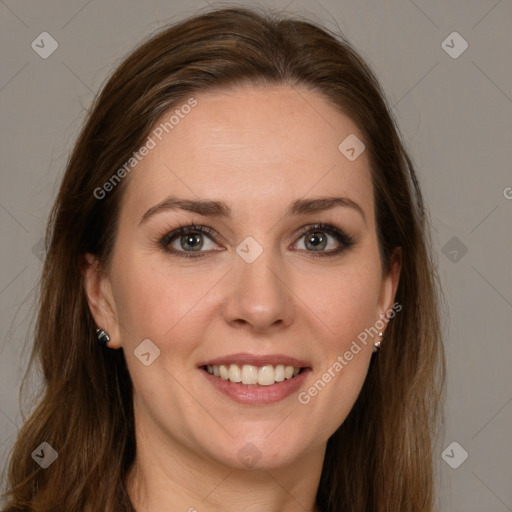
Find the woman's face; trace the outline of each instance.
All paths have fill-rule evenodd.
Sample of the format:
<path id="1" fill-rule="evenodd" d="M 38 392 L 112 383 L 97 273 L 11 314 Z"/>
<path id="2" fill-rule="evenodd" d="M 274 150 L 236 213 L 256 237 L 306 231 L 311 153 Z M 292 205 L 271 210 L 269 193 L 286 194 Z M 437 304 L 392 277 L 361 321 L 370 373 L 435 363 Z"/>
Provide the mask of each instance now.
<path id="1" fill-rule="evenodd" d="M 122 346 L 134 386 L 134 407 L 140 443 L 158 442 L 158 449 L 232 467 L 282 468 L 304 457 L 322 453 L 326 442 L 348 415 L 362 387 L 377 338 L 364 334 L 392 307 L 398 279 L 398 263 L 384 276 L 377 246 L 374 199 L 367 154 L 353 137 L 363 140 L 363 134 L 349 118 L 338 112 L 320 94 L 286 86 L 253 87 L 223 93 L 194 94 L 197 105 L 189 109 L 178 106 L 162 118 L 167 122 L 177 107 L 180 121 L 152 134 L 154 145 L 125 179 L 129 179 L 120 210 L 119 227 L 110 266 L 106 274 L 88 272 L 87 284 L 91 309 L 99 326 L 110 332 L 112 348 Z M 181 226 L 196 225 L 182 235 L 168 236 Z M 200 201 L 216 202 L 199 208 Z"/>

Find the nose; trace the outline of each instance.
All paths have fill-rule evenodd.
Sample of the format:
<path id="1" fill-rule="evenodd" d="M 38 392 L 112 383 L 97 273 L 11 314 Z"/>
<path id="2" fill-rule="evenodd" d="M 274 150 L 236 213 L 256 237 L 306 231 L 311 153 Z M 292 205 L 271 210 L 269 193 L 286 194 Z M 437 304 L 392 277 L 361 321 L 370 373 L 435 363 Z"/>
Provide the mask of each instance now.
<path id="1" fill-rule="evenodd" d="M 255 332 L 267 332 L 289 326 L 293 321 L 295 308 L 294 303 L 294 295 L 287 282 L 286 272 L 282 260 L 277 256 L 272 255 L 271 251 L 264 250 L 254 262 L 248 263 L 237 256 L 233 269 L 230 273 L 231 285 L 228 289 L 223 312 L 226 322 L 235 327 L 245 327 Z"/>

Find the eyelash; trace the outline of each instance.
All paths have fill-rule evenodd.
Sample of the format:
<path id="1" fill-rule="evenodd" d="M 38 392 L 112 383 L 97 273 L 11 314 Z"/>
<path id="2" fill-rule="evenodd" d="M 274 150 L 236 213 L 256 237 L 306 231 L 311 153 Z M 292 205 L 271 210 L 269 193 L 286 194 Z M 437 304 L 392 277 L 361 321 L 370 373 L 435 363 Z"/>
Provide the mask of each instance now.
<path id="1" fill-rule="evenodd" d="M 197 258 L 204 257 L 209 251 L 200 251 L 196 254 L 188 251 L 178 251 L 173 249 L 169 249 L 169 245 L 175 238 L 192 233 L 200 233 L 208 235 L 215 242 L 216 232 L 212 229 L 206 226 L 202 226 L 193 224 L 181 225 L 176 229 L 167 234 L 160 240 L 160 244 L 165 252 L 181 257 L 190 258 Z M 327 233 L 335 238 L 342 245 L 339 249 L 328 251 L 330 252 L 320 251 L 306 251 L 313 257 L 325 257 L 336 256 L 355 244 L 355 240 L 350 236 L 340 229 L 330 224 L 320 223 L 313 225 L 304 227 L 299 230 L 298 239 L 311 232 L 319 231 Z"/>

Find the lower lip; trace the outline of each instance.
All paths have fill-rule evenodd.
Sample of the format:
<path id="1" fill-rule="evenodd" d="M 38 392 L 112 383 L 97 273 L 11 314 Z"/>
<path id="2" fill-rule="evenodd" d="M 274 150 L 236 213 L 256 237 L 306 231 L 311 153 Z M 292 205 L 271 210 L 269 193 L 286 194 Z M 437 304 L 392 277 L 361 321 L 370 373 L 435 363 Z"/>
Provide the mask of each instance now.
<path id="1" fill-rule="evenodd" d="M 311 370 L 307 368 L 293 378 L 267 386 L 245 385 L 241 383 L 235 383 L 215 376 L 207 372 L 206 369 L 201 368 L 200 370 L 215 388 L 235 401 L 243 404 L 256 405 L 265 405 L 278 402 L 286 398 L 297 391 L 304 382 L 307 375 Z"/>

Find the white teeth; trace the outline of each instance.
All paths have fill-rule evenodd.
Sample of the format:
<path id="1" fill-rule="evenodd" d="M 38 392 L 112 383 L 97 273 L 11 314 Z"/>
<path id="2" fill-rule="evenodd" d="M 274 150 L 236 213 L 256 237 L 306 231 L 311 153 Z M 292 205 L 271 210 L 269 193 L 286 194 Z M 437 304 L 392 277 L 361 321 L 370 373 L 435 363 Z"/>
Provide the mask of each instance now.
<path id="1" fill-rule="evenodd" d="M 241 378 L 242 376 L 242 383 L 247 385 L 252 384 L 258 384 L 258 371 L 257 367 L 250 365 L 244 365 L 243 364 Z"/>
<path id="2" fill-rule="evenodd" d="M 228 380 L 229 378 L 229 372 L 225 365 L 220 365 L 219 367 L 220 371 L 220 375 L 223 380 Z M 212 373 L 214 372 L 209 372 Z"/>
<path id="3" fill-rule="evenodd" d="M 246 364 L 241 367 L 235 363 L 230 365 L 207 365 L 206 370 L 211 374 L 224 380 L 229 380 L 235 383 L 241 383 L 247 385 L 255 385 L 266 386 L 295 377 L 300 371 L 300 367 L 288 366 L 281 364 L 275 366 L 269 365 L 264 365 L 260 367 Z"/>
<path id="4" fill-rule="evenodd" d="M 231 364 L 229 370 L 229 380 L 232 382 L 236 383 L 241 382 L 241 371 L 238 365 L 234 364 Z"/>
<path id="5" fill-rule="evenodd" d="M 258 384 L 265 386 L 271 385 L 275 383 L 275 372 L 274 367 L 266 365 L 268 366 L 263 366 L 259 369 L 258 376 Z"/>
<path id="6" fill-rule="evenodd" d="M 275 369 L 275 374 L 274 378 L 276 382 L 281 382 L 285 380 L 285 369 L 284 365 L 280 364 L 281 365 L 277 365 Z"/>

